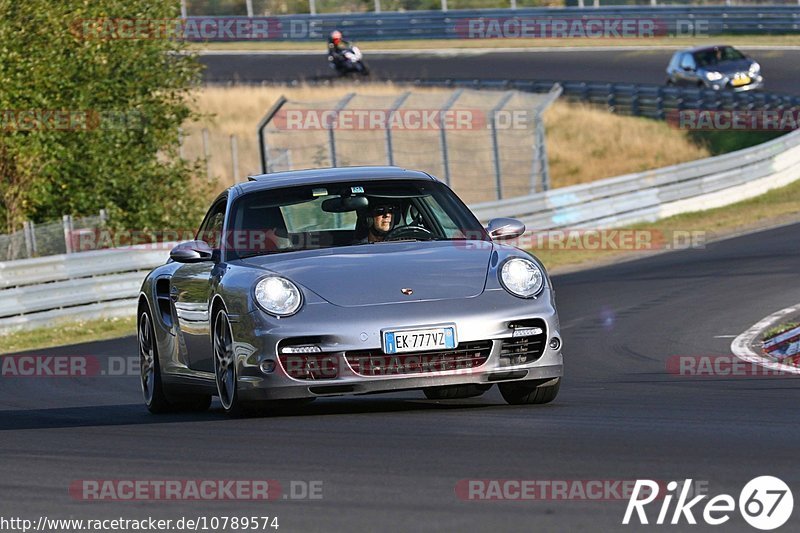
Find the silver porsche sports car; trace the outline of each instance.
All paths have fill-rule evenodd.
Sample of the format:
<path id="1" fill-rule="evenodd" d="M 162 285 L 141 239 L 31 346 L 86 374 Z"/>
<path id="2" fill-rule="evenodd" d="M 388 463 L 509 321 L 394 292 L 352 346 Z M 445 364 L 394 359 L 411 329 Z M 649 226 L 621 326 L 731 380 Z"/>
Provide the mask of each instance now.
<path id="1" fill-rule="evenodd" d="M 234 415 L 250 412 L 254 407 L 308 402 L 318 397 L 421 389 L 430 400 L 479 396 L 497 383 L 504 399 L 511 404 L 546 403 L 556 398 L 562 374 L 561 336 L 552 286 L 542 264 L 532 255 L 501 242 L 522 235 L 525 226 L 512 219 L 494 219 L 485 229 L 450 188 L 426 173 L 393 167 L 352 167 L 265 174 L 228 189 L 213 202 L 194 240 L 173 248 L 168 263 L 153 270 L 144 281 L 138 302 L 138 336 L 143 397 L 151 413 L 178 409 L 206 410 L 216 395 L 227 413 Z"/>

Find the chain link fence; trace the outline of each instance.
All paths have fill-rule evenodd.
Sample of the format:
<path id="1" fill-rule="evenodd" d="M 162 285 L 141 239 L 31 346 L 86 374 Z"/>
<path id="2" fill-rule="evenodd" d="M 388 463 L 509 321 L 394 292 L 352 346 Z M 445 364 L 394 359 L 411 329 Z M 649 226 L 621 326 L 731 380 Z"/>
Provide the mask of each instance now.
<path id="1" fill-rule="evenodd" d="M 94 239 L 79 239 L 84 232 L 93 233 L 105 227 L 108 217 L 104 210 L 97 215 L 75 218 L 65 214 L 61 221 L 38 224 L 28 221 L 24 223 L 22 230 L 6 235 L 0 235 L 0 261 L 10 261 L 29 258 L 78 252 L 77 242 L 81 242 L 80 251 L 87 251 L 94 248 L 85 246 L 87 242 L 101 244 L 101 241 Z"/>
<path id="2" fill-rule="evenodd" d="M 281 97 L 259 126 L 263 172 L 267 173 L 292 169 L 362 165 L 394 165 L 428 171 L 449 184 L 467 203 L 499 199 L 528 194 L 550 188 L 542 112 L 561 94 L 561 87 L 557 85 L 548 93 L 529 93 L 517 91 L 483 91 L 462 88 L 432 92 L 399 91 L 395 94 L 379 95 L 347 94 L 344 98 L 306 102 L 289 100 Z"/>

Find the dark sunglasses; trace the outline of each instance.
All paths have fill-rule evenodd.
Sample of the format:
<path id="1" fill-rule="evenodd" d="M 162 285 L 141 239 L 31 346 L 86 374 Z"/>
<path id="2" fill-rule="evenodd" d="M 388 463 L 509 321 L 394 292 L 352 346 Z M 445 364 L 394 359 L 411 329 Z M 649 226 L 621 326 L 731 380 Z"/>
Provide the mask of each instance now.
<path id="1" fill-rule="evenodd" d="M 388 206 L 378 206 L 374 208 L 373 207 L 372 213 L 373 215 L 378 216 L 382 216 L 387 214 L 391 214 L 392 210 L 392 208 Z"/>

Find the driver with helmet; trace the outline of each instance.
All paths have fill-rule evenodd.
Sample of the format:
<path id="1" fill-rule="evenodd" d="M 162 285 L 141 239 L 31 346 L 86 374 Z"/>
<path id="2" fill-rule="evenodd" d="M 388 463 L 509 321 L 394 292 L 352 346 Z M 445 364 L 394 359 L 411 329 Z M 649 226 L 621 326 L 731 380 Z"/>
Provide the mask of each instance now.
<path id="1" fill-rule="evenodd" d="M 381 242 L 385 239 L 386 234 L 393 228 L 395 221 L 394 213 L 397 207 L 387 203 L 380 203 L 370 207 L 369 214 L 367 218 L 368 226 L 368 233 L 365 241 L 370 243 Z"/>

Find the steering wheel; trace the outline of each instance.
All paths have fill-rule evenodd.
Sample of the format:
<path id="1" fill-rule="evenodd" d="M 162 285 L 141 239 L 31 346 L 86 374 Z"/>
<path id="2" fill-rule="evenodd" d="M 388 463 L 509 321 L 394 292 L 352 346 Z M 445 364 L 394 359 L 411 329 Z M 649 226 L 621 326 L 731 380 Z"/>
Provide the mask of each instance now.
<path id="1" fill-rule="evenodd" d="M 384 238 L 384 241 L 402 240 L 407 239 L 430 240 L 434 238 L 433 233 L 425 227 L 414 225 L 407 225 L 405 226 L 399 226 L 394 228 L 387 233 Z"/>

